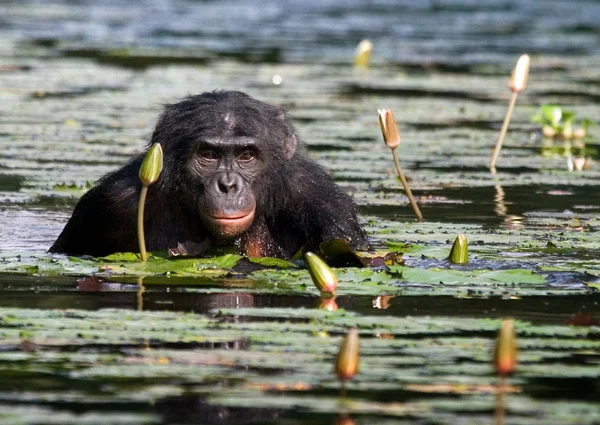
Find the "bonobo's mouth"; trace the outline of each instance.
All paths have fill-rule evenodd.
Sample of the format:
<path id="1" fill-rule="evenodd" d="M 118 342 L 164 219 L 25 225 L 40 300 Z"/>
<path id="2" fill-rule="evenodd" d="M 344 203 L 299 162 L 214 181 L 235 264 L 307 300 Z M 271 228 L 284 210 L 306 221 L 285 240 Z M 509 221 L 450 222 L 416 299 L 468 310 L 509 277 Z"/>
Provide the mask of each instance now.
<path id="1" fill-rule="evenodd" d="M 204 217 L 206 224 L 211 227 L 216 236 L 227 239 L 236 237 L 242 234 L 249 228 L 253 221 L 255 213 L 255 209 L 252 210 L 244 215 L 222 215 L 216 216 L 208 215 Z"/>

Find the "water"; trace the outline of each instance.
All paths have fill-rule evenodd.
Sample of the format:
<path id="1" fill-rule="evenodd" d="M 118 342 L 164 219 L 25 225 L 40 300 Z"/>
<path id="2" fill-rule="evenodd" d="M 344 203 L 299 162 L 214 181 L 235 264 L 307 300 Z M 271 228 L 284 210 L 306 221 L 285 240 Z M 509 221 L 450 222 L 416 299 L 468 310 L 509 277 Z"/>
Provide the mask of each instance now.
<path id="1" fill-rule="evenodd" d="M 566 327 L 578 311 L 591 321 L 600 319 L 598 240 L 600 211 L 597 128 L 586 141 L 585 155 L 593 160 L 584 172 L 568 172 L 566 155 L 575 149 L 557 140 L 551 148 L 528 119 L 542 103 L 554 102 L 574 110 L 580 119 L 600 117 L 598 102 L 600 2 L 592 1 L 333 1 L 186 1 L 148 0 L 137 2 L 101 1 L 4 1 L 0 6 L 0 316 L 0 423 L 291 423 L 490 423 L 495 403 L 490 357 L 499 318 L 509 316 L 518 320 L 521 365 L 509 383 L 519 392 L 507 395 L 507 424 L 598 424 L 598 327 Z M 387 241 L 403 247 L 407 268 L 400 272 L 343 270 L 335 306 L 345 312 L 326 313 L 305 272 L 245 272 L 233 269 L 216 276 L 150 276 L 143 280 L 99 271 L 100 262 L 85 270 L 82 261 L 44 254 L 68 219 L 78 198 L 94 180 L 123 164 L 146 146 L 162 104 L 214 88 L 240 89 L 266 101 L 286 106 L 310 155 L 331 171 L 336 181 L 358 202 L 363 221 L 376 248 L 388 250 Z M 534 65 L 527 90 L 520 96 L 495 176 L 486 167 L 508 101 L 507 75 L 520 53 L 531 53 Z M 393 108 L 402 130 L 400 158 L 427 222 L 416 224 L 377 127 L 377 108 Z M 340 336 L 352 325 L 361 328 L 362 372 L 351 385 L 343 402 L 330 370 Z M 458 232 L 468 233 L 472 261 L 465 267 L 450 266 L 445 257 Z M 367 74 L 354 71 L 350 66 L 355 45 L 365 37 L 374 42 L 373 67 Z M 26 264 L 19 270 L 2 269 L 8 264 Z"/>
<path id="2" fill-rule="evenodd" d="M 168 51 L 182 48 L 209 54 L 236 56 L 261 61 L 346 61 L 348 54 L 361 39 L 368 38 L 375 42 L 378 58 L 403 63 L 464 64 L 502 62 L 526 51 L 538 54 L 579 55 L 594 55 L 598 53 L 595 30 L 600 19 L 600 6 L 597 2 L 580 0 L 568 3 L 556 0 L 513 1 L 383 0 L 369 2 L 368 6 L 362 1 L 263 1 L 191 1 L 147 0 L 133 3 L 114 1 L 53 1 L 40 3 L 36 1 L 2 2 L 0 29 L 4 37 L 26 41 L 42 40 L 47 45 L 56 41 L 65 42 L 72 49 L 143 47 Z"/>

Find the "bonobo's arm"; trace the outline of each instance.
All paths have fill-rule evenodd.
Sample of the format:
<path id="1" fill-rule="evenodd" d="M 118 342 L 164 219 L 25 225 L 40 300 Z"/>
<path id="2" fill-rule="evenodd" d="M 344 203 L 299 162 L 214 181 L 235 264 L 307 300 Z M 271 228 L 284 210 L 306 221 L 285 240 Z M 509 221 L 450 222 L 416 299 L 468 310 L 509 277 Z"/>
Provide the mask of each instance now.
<path id="1" fill-rule="evenodd" d="M 357 219 L 357 208 L 353 200 L 338 187 L 324 169 L 311 161 L 299 159 L 291 183 L 292 202 L 294 206 L 290 217 L 294 226 L 306 236 L 308 250 L 318 250 L 320 243 L 332 239 L 345 239 L 353 250 L 366 250 L 370 248 L 367 238 Z"/>
<path id="2" fill-rule="evenodd" d="M 58 238 L 48 251 L 78 255 L 84 254 L 96 256 L 102 256 L 119 251 L 137 251 L 136 225 L 137 203 L 141 184 L 133 169 L 140 164 L 131 164 L 106 176 L 95 186 L 82 196 L 67 224 Z"/>

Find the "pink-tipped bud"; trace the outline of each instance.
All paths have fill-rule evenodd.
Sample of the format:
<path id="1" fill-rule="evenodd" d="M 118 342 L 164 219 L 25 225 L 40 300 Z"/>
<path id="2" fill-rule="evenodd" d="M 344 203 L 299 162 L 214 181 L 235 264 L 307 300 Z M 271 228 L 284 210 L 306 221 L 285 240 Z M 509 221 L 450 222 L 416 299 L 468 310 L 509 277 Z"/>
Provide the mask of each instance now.
<path id="1" fill-rule="evenodd" d="M 343 381 L 352 379 L 359 369 L 359 336 L 358 329 L 354 328 L 348 332 L 343 341 L 338 354 L 336 362 L 335 371 L 339 379 Z"/>
<path id="2" fill-rule="evenodd" d="M 525 90 L 527 83 L 530 65 L 530 58 L 528 54 L 523 54 L 519 59 L 512 73 L 511 78 L 509 84 L 510 89 L 515 93 L 519 93 Z"/>
<path id="3" fill-rule="evenodd" d="M 517 349 L 516 336 L 514 328 L 514 321 L 511 319 L 503 319 L 499 331 L 494 354 L 494 365 L 497 374 L 505 376 L 513 373 L 517 363 Z"/>
<path id="4" fill-rule="evenodd" d="M 336 275 L 326 263 L 322 259 L 312 252 L 308 252 L 304 255 L 307 262 L 309 272 L 313 282 L 318 289 L 322 292 L 331 293 L 335 292 L 338 284 L 338 280 Z"/>
<path id="5" fill-rule="evenodd" d="M 385 109 L 378 109 L 379 121 L 384 141 L 390 149 L 394 149 L 398 147 L 401 141 L 400 133 L 393 114 L 391 110 Z"/>

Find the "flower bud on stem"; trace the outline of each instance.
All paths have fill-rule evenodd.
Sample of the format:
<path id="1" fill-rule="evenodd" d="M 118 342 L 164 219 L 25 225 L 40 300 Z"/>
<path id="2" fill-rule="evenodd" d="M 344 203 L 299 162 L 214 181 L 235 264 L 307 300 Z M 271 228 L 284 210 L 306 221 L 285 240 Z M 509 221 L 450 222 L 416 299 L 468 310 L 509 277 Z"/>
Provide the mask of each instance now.
<path id="1" fill-rule="evenodd" d="M 379 109 L 378 111 L 380 127 L 384 141 L 388 147 L 392 152 L 395 165 L 398 175 L 415 214 L 418 220 L 422 221 L 423 217 L 400 166 L 399 160 L 396 150 L 400 144 L 401 140 L 400 134 L 392 111 L 387 109 Z"/>
<path id="2" fill-rule="evenodd" d="M 305 257 L 308 267 L 309 273 L 315 286 L 323 293 L 334 293 L 337 287 L 338 283 L 337 277 L 331 268 L 317 255 L 311 252 L 306 252 Z"/>
<path id="3" fill-rule="evenodd" d="M 506 389 L 506 377 L 514 372 L 517 362 L 517 349 L 516 336 L 514 328 L 514 321 L 511 319 L 503 319 L 501 325 L 496 343 L 494 355 L 494 366 L 498 376 L 497 393 L 495 416 L 496 425 L 504 425 L 505 408 L 504 395 Z"/>
<path id="4" fill-rule="evenodd" d="M 373 47 L 373 44 L 368 40 L 362 40 L 358 45 L 355 51 L 354 60 L 354 67 L 366 68 L 368 67 Z"/>
<path id="5" fill-rule="evenodd" d="M 502 127 L 495 147 L 492 156 L 490 163 L 490 170 L 495 173 L 495 168 L 501 149 L 503 141 L 507 131 L 518 94 L 526 88 L 528 78 L 530 63 L 530 57 L 524 53 L 519 59 L 511 75 L 511 78 L 509 82 L 509 88 L 511 89 L 512 93 L 508 109 L 505 115 Z"/>
<path id="6" fill-rule="evenodd" d="M 503 319 L 501 325 L 498 335 L 494 355 L 494 366 L 497 374 L 499 375 L 506 376 L 512 374 L 517 364 L 517 348 L 516 337 L 514 327 L 514 321 L 511 319 Z"/>
<path id="7" fill-rule="evenodd" d="M 353 378 L 359 369 L 359 334 L 357 328 L 352 328 L 344 338 L 336 360 L 335 370 L 336 374 L 342 383 Z"/>
<path id="8" fill-rule="evenodd" d="M 144 225 L 144 214 L 145 202 L 149 185 L 155 183 L 159 177 L 163 167 L 163 153 L 161 144 L 157 143 L 152 145 L 145 156 L 140 168 L 139 175 L 142 185 L 138 206 L 137 224 L 138 230 L 138 240 L 141 260 L 145 262 L 147 261 L 147 256 L 145 240 Z"/>

